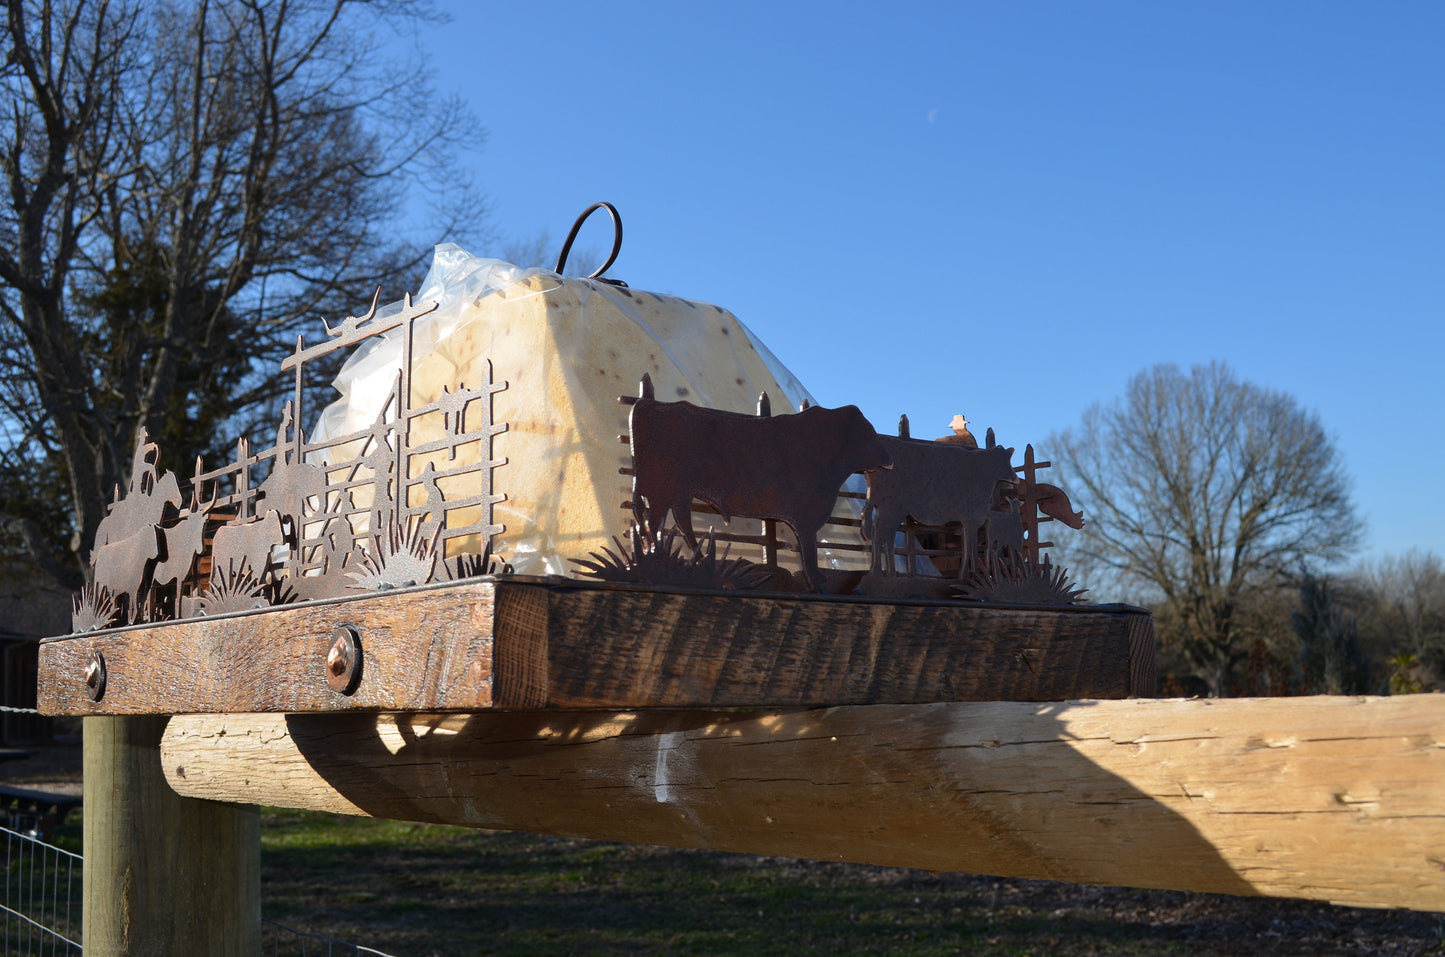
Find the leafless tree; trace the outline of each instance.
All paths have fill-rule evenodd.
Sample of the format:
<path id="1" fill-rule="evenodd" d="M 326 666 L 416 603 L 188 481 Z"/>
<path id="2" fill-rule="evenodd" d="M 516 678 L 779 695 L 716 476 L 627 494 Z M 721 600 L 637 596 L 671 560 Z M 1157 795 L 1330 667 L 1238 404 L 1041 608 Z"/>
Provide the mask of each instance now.
<path id="1" fill-rule="evenodd" d="M 1363 646 L 1356 618 L 1336 596 L 1336 589 L 1328 580 L 1305 573 L 1299 589 L 1299 608 L 1291 614 L 1291 623 L 1299 644 L 1297 666 L 1301 691 L 1310 694 L 1365 694 L 1372 691 L 1370 663 Z"/>
<path id="2" fill-rule="evenodd" d="M 548 229 L 544 229 L 527 237 L 515 237 L 502 245 L 500 257 L 507 262 L 524 267 L 536 267 L 550 270 L 555 268 L 561 244 L 560 240 L 554 242 Z M 605 261 L 604 253 L 594 245 L 579 249 L 575 247 L 571 250 L 564 271 L 567 276 L 588 276 Z"/>
<path id="3" fill-rule="evenodd" d="M 485 211 L 474 187 L 450 164 L 458 148 L 480 141 L 480 132 L 456 103 L 433 96 L 424 62 L 399 56 L 387 41 L 432 10 L 412 0 L 202 0 L 194 3 L 139 3 L 132 0 L 7 0 L 9 48 L 0 71 L 0 173 L 6 190 L 0 205 L 0 463 L 6 478 L 30 474 L 61 483 L 71 537 L 69 563 L 49 549 L 50 571 L 72 580 L 114 485 L 123 482 L 138 428 L 146 428 L 178 462 L 213 446 L 222 422 L 244 432 L 271 409 L 282 385 L 275 369 L 300 332 L 312 333 L 318 313 L 336 315 L 367 299 L 373 285 L 409 283 L 431 244 L 445 238 L 476 238 Z M 4 523 L 45 560 L 44 535 L 12 492 Z M 417 215 L 418 195 L 437 200 L 425 217 Z"/>
<path id="4" fill-rule="evenodd" d="M 1080 426 L 1049 438 L 1048 452 L 1065 487 L 1083 509 L 1088 523 L 1076 540 L 1071 558 L 1113 573 L 1120 584 L 1156 606 L 1162 641 L 1171 644 L 1216 694 L 1227 693 L 1229 672 L 1249 654 L 1239 627 L 1240 609 L 1266 592 L 1295 581 L 1306 568 L 1325 566 L 1346 556 L 1358 539 L 1359 526 L 1349 495 L 1349 481 L 1333 443 L 1315 414 L 1301 408 L 1293 397 L 1239 380 L 1225 363 L 1217 362 L 1183 372 L 1174 365 L 1158 365 L 1133 377 L 1123 396 L 1110 404 L 1090 407 Z"/>
<path id="5" fill-rule="evenodd" d="M 1387 556 L 1363 565 L 1352 577 L 1363 597 L 1362 629 L 1371 645 L 1390 655 L 1403 653 L 1412 655 L 1436 676 L 1445 676 L 1445 563 L 1433 552 L 1413 549 L 1401 555 Z"/>

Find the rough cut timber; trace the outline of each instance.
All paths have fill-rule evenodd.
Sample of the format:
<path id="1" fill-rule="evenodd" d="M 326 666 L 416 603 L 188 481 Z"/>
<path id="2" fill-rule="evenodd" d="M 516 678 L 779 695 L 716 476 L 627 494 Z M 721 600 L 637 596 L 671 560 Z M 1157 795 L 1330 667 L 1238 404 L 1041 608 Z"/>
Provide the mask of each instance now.
<path id="1" fill-rule="evenodd" d="M 1400 697 L 960 703 L 737 713 L 697 711 L 419 715 L 237 715 L 172 717 L 162 742 L 162 763 L 172 788 L 189 797 L 602 839 L 1104 884 L 1318 899 L 1353 905 L 1445 910 L 1445 696 Z"/>
<path id="2" fill-rule="evenodd" d="M 491 708 L 779 707 L 973 700 L 1060 700 L 1068 698 L 1120 698 L 1153 692 L 1153 634 L 1149 613 L 1122 605 L 1024 608 L 945 602 L 894 603 L 854 599 L 651 590 L 548 579 L 511 578 L 450 584 L 244 614 L 71 636 L 45 641 L 40 650 L 39 708 L 50 714 L 293 712 L 376 710 L 476 711 Z M 354 626 L 362 649 L 361 680 L 351 696 L 331 690 L 325 669 L 334 628 Z M 98 703 L 87 696 L 86 669 L 97 652 L 105 659 L 105 691 Z"/>
<path id="3" fill-rule="evenodd" d="M 160 744 L 168 720 L 163 716 L 95 717 L 84 722 L 84 867 L 80 885 L 69 889 L 80 894 L 84 954 L 105 957 L 194 957 L 250 957 L 262 953 L 261 924 L 260 820 L 258 808 L 187 799 L 170 790 L 161 772 Z M 6 955 L 24 952 L 7 934 Z"/>

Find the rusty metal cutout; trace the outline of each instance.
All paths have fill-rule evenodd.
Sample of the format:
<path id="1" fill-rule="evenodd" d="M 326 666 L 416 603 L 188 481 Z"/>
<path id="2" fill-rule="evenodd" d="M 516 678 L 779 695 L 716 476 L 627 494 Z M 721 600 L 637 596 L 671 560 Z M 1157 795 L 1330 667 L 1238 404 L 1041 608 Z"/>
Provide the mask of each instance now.
<path id="1" fill-rule="evenodd" d="M 868 493 L 861 532 L 872 541 L 872 569 L 890 571 L 895 567 L 895 533 L 908 518 L 921 525 L 942 526 L 957 523 L 965 556 L 973 553 L 980 539 L 980 532 L 992 508 L 1002 500 L 1001 490 L 1016 480 L 1011 461 L 1012 449 L 1001 447 L 982 449 L 909 439 L 882 437 L 895 468 L 867 473 Z M 904 574 L 915 573 L 911 555 L 906 556 Z"/>
<path id="2" fill-rule="evenodd" d="M 981 565 L 971 567 L 962 580 L 952 587 L 953 596 L 965 600 L 1001 602 L 1005 603 L 1062 606 L 1081 603 L 1086 590 L 1075 587 L 1068 578 L 1066 570 L 1054 567 L 1046 555 L 1042 562 L 1029 561 L 1020 556 L 1004 556 L 989 554 Z"/>
<path id="3" fill-rule="evenodd" d="M 506 567 L 491 555 L 492 540 L 505 529 L 493 521 L 493 509 L 505 496 L 494 492 L 493 470 L 505 463 L 492 454 L 493 440 L 508 427 L 492 421 L 493 396 L 508 384 L 488 380 L 415 407 L 410 400 L 414 321 L 435 309 L 435 303 L 413 304 L 408 295 L 399 313 L 378 320 L 379 289 L 367 314 L 325 328 L 329 340 L 310 347 L 301 338 L 281 369 L 295 371 L 294 395 L 284 406 L 272 447 L 253 453 L 246 439 L 239 440 L 234 462 L 209 472 L 198 459 L 186 501 L 176 475 L 158 470 L 159 450 L 143 431 L 138 438 L 128 489 L 117 495 L 100 525 L 91 559 L 93 581 L 78 597 L 71 624 L 76 632 L 140 622 L 235 612 L 484 573 Z M 310 442 L 303 432 L 303 365 L 398 327 L 404 337 L 402 362 L 382 411 L 368 429 Z M 483 462 L 455 466 L 457 448 L 474 443 L 486 451 Z M 419 419 L 441 423 L 442 436 L 425 441 L 417 437 Z"/>
<path id="4" fill-rule="evenodd" d="M 817 561 L 818 533 L 832 515 L 841 485 L 853 472 L 890 467 L 891 460 L 876 432 L 856 406 L 829 409 L 815 406 L 787 416 L 749 415 L 699 407 L 687 402 L 661 402 L 647 395 L 651 382 L 644 377 L 643 395 L 633 402 L 629 420 L 633 465 L 632 511 L 635 523 L 644 536 L 659 541 L 665 519 L 670 512 L 681 536 L 695 553 L 698 547 L 692 523 L 692 504 L 695 499 L 716 509 L 725 523 L 735 516 L 783 522 L 793 531 L 800 552 L 803 580 L 811 591 L 825 587 Z M 771 411 L 765 395 L 759 401 L 760 412 Z M 765 564 L 775 567 L 776 559 L 770 554 Z"/>
<path id="5" fill-rule="evenodd" d="M 581 574 L 606 581 L 739 591 L 758 590 L 772 583 L 774 570 L 740 558 L 728 558 L 728 545 L 719 558 L 716 549 L 716 530 L 711 527 L 700 545 L 689 556 L 683 553 L 678 527 L 669 527 L 656 537 L 644 536 L 636 524 L 631 524 L 627 544 L 614 537 L 617 551 L 606 548 L 600 553 L 591 553 L 587 559 L 569 559 L 580 567 Z"/>
<path id="6" fill-rule="evenodd" d="M 1013 449 L 999 446 L 990 428 L 980 449 L 961 414 L 952 421 L 954 434 L 935 441 L 910 440 L 908 416 L 900 416 L 899 437 L 879 436 L 856 408 L 802 410 L 796 415 L 772 417 L 769 396 L 760 395 L 756 416 L 700 408 L 686 402 L 657 402 L 649 376 L 643 375 L 637 397 L 619 397 L 631 407 L 630 435 L 621 437 L 632 449 L 632 498 L 623 505 L 632 515 L 629 542 L 576 561 L 586 575 L 608 580 L 707 587 L 857 592 L 886 598 L 929 597 L 1039 604 L 1071 604 L 1082 594 L 1041 555 L 1040 525 L 1056 519 L 1078 528 L 1083 522 L 1063 491 L 1035 478 L 1050 463 L 1037 461 L 1028 445 L 1023 466 L 1013 466 Z M 828 525 L 857 525 L 868 546 L 868 571 L 851 573 L 818 567 L 820 530 Z M 716 574 L 715 542 L 723 538 L 762 547 L 764 561 L 748 564 L 750 573 L 723 584 L 698 570 L 705 564 Z M 693 512 L 713 513 L 726 523 L 736 516 L 763 520 L 762 536 L 709 530 L 707 543 L 699 548 Z M 779 564 L 778 521 L 793 531 L 801 570 L 797 578 Z M 863 519 L 852 522 L 835 514 L 838 500 L 862 499 Z M 867 495 L 838 490 L 854 469 L 866 477 Z"/>
<path id="7" fill-rule="evenodd" d="M 960 445 L 967 448 L 978 448 L 977 441 L 967 427 L 969 422 L 962 413 L 954 416 L 950 426 L 953 431 L 952 435 L 939 438 L 936 442 Z M 908 437 L 901 432 L 900 437 Z"/>
<path id="8" fill-rule="evenodd" d="M 379 290 L 366 314 L 326 327 L 327 341 L 308 347 L 302 338 L 281 369 L 295 371 L 294 395 L 283 409 L 271 447 L 254 453 L 243 438 L 231 463 L 208 472 L 198 459 L 187 490 L 173 473 L 159 469 L 159 448 L 140 432 L 127 487 L 119 490 L 98 530 L 91 558 L 94 579 L 76 600 L 72 626 L 78 631 L 200 615 L 217 615 L 508 570 L 491 548 L 503 526 L 494 523 L 493 470 L 506 463 L 492 452 L 494 438 L 508 427 L 492 421 L 493 396 L 508 385 L 488 380 L 413 407 L 411 381 L 414 323 L 436 306 L 404 299 L 400 313 L 378 318 Z M 964 416 L 955 416 L 952 435 L 936 441 L 911 440 L 907 416 L 900 417 L 898 437 L 880 436 L 855 405 L 772 415 L 772 399 L 763 392 L 753 415 L 656 400 L 650 377 L 642 376 L 638 397 L 621 397 L 630 406 L 628 443 L 631 448 L 631 530 L 610 549 L 573 561 L 586 576 L 607 580 L 740 590 L 759 589 L 1055 603 L 1074 602 L 1079 594 L 1044 557 L 1040 528 L 1053 520 L 1078 529 L 1083 521 L 1061 489 L 1036 479 L 1042 468 L 1029 445 L 1020 467 L 990 429 L 980 449 Z M 381 411 L 370 426 L 344 435 L 309 441 L 303 430 L 303 365 L 392 329 L 400 331 L 404 355 Z M 822 550 L 866 556 L 866 570 L 819 567 Z M 474 443 L 484 450 L 483 462 L 456 466 L 458 447 Z M 694 512 L 718 517 L 700 542 Z M 839 540 L 826 528 L 856 529 L 865 541 Z M 867 493 L 843 488 L 855 473 L 865 476 Z M 734 518 L 757 524 L 761 534 L 728 525 Z M 731 557 L 732 543 L 746 543 L 747 557 Z"/>

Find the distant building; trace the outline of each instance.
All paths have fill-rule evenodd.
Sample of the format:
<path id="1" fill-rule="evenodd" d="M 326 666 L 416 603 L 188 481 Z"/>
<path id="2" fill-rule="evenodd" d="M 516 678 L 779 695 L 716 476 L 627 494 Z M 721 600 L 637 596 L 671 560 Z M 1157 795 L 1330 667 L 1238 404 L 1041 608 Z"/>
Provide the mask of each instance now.
<path id="1" fill-rule="evenodd" d="M 0 558 L 0 705 L 10 708 L 35 708 L 38 665 L 38 644 L 41 639 L 70 632 L 72 593 L 54 583 L 22 560 Z M 51 740 L 54 719 L 0 710 L 0 745 L 16 745 Z"/>

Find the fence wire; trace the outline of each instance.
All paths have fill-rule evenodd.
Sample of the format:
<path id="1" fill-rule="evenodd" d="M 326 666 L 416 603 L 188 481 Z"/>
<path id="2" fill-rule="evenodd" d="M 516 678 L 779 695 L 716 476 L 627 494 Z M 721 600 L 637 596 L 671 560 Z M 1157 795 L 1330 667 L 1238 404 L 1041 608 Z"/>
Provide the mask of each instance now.
<path id="1" fill-rule="evenodd" d="M 274 921 L 262 918 L 262 954 L 271 957 L 393 957 L 383 951 L 342 941 L 323 935 L 298 931 Z"/>
<path id="2" fill-rule="evenodd" d="M 11 821 L 9 826 L 0 826 L 0 841 L 4 841 L 4 873 L 0 883 L 0 957 L 78 957 L 82 956 L 81 931 L 83 872 L 82 856 L 41 841 L 24 823 Z M 275 921 L 262 918 L 262 954 L 271 957 L 394 957 L 382 951 L 323 935 L 299 931 Z M 28 834 L 14 827 L 27 828 Z"/>
<path id="3" fill-rule="evenodd" d="M 82 856 L 45 843 L 28 834 L 0 826 L 0 838 L 5 844 L 3 885 L 0 889 L 0 918 L 3 922 L 4 957 L 44 957 L 48 955 L 81 955 L 80 930 L 82 875 Z"/>

